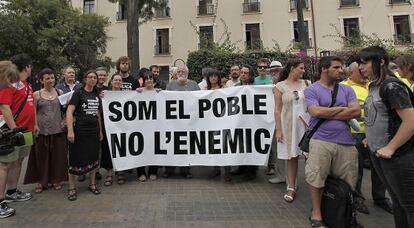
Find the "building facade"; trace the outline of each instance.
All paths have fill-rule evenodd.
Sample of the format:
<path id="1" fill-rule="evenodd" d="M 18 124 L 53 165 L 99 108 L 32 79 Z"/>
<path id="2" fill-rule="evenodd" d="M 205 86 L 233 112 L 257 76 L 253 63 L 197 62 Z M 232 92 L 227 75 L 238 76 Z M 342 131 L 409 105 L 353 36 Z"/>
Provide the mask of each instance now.
<path id="1" fill-rule="evenodd" d="M 158 0 L 166 2 L 166 7 L 162 10 L 156 10 L 154 19 L 140 26 L 140 58 L 142 66 L 149 66 L 155 64 L 162 66 L 162 74 L 166 75 L 169 67 L 179 60 L 186 61 L 189 52 L 211 45 L 212 41 L 219 43 L 223 41 L 225 34 L 230 34 L 231 41 L 242 51 L 248 49 L 273 48 L 276 42 L 282 49 L 293 48 L 298 40 L 297 28 L 296 0 Z M 369 35 L 376 33 L 380 38 L 393 40 L 395 45 L 402 47 L 414 42 L 414 8 L 412 0 L 305 0 L 304 19 L 309 41 L 306 45 L 308 46 L 310 55 L 318 54 L 322 51 L 339 49 L 341 45 L 337 38 L 331 37 L 339 32 L 342 36 L 349 37 L 357 36 L 362 33 Z M 93 13 L 108 17 L 111 23 L 108 32 L 110 38 L 106 54 L 114 60 L 127 53 L 126 22 L 126 13 L 127 5 L 119 3 L 111 3 L 107 0 L 72 0 L 72 5 L 81 10 L 86 14 Z"/>

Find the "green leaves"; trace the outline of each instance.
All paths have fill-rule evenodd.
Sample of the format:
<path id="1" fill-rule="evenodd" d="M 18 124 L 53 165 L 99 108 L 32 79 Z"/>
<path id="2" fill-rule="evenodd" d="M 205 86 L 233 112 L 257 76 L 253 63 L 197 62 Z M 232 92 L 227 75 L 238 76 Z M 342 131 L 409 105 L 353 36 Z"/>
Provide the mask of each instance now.
<path id="1" fill-rule="evenodd" d="M 79 75 L 91 68 L 95 67 L 101 63 L 101 59 L 106 59 L 102 62 L 107 62 L 107 59 L 103 56 L 106 50 L 106 45 L 107 37 L 105 30 L 109 24 L 108 19 L 94 14 L 88 15 L 84 15 L 80 12 L 72 8 L 68 1 L 64 0 L 6 0 L 0 11 L 0 59 L 7 59 L 16 54 L 24 52 L 30 55 L 34 61 L 35 72 L 42 68 L 47 67 L 54 69 L 57 75 L 65 65 L 73 65 L 80 70 Z"/>

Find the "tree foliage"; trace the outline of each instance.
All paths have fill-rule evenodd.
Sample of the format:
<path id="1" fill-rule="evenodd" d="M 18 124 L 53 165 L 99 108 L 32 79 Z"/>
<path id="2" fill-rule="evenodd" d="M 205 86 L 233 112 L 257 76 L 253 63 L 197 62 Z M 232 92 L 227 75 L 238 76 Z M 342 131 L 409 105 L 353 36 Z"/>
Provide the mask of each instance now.
<path id="1" fill-rule="evenodd" d="M 108 38 L 106 34 L 106 29 L 109 24 L 108 19 L 94 14 L 88 15 L 84 15 L 80 12 L 72 8 L 68 1 L 64 0 L 2 0 L 0 8 L 0 59 L 7 59 L 16 54 L 25 52 L 30 55 L 34 62 L 35 72 L 40 69 L 46 67 L 53 68 L 57 74 L 65 65 L 72 65 L 79 69 L 79 75 L 91 68 L 101 65 L 107 66 L 111 64 L 111 60 L 104 56 L 106 49 L 106 43 Z"/>
<path id="2" fill-rule="evenodd" d="M 114 3 L 118 2 L 123 5 L 127 7 L 127 55 L 131 61 L 131 65 L 130 67 L 132 75 L 137 75 L 140 67 L 140 62 L 139 53 L 140 49 L 139 42 L 139 25 L 144 23 L 150 20 L 154 17 L 154 11 L 162 9 L 167 6 L 167 0 L 107 0 L 110 2 Z"/>

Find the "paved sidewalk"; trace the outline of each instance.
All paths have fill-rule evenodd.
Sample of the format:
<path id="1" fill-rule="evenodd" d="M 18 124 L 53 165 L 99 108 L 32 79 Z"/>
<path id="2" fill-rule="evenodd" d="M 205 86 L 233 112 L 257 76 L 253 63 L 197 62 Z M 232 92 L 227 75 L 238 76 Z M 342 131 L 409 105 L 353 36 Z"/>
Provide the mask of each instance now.
<path id="1" fill-rule="evenodd" d="M 231 183 L 226 183 L 221 179 L 211 180 L 207 178 L 210 168 L 204 167 L 196 167 L 192 168 L 194 179 L 188 180 L 177 177 L 166 179 L 161 178 L 155 181 L 139 182 L 135 181 L 135 174 L 129 175 L 127 184 L 119 186 L 115 183 L 110 187 L 101 186 L 102 194 L 97 196 L 87 191 L 87 182 L 78 185 L 78 201 L 70 202 L 66 199 L 67 185 L 60 191 L 48 190 L 40 194 L 35 194 L 31 201 L 11 204 L 17 211 L 15 216 L 0 220 L 0 228 L 25 227 L 51 227 L 55 228 L 72 227 L 172 227 L 252 227 L 256 228 L 267 227 L 310 227 L 308 220 L 310 212 L 310 202 L 308 190 L 303 178 L 303 161 L 300 165 L 299 189 L 295 201 L 291 204 L 284 202 L 285 184 L 272 185 L 267 183 L 268 176 L 264 175 L 264 169 L 260 168 L 258 180 L 250 182 L 244 182 L 237 178 Z M 370 194 L 370 173 L 366 170 L 363 183 L 363 191 L 367 199 L 366 203 L 371 211 L 371 215 L 358 214 L 358 221 L 365 227 L 393 227 L 393 216 L 374 206 Z M 25 190 L 32 190 L 33 184 L 19 187 Z"/>

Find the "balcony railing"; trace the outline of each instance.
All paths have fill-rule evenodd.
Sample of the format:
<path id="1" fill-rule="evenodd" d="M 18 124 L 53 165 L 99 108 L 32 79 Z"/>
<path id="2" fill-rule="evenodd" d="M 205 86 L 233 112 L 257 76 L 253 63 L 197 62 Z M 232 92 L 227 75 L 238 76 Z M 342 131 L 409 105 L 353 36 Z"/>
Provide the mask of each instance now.
<path id="1" fill-rule="evenodd" d="M 215 15 L 215 6 L 212 4 L 207 4 L 203 5 L 199 5 L 197 11 L 199 16 L 204 15 Z"/>
<path id="2" fill-rule="evenodd" d="M 410 0 L 389 0 L 389 4 L 392 4 L 390 5 L 394 4 L 409 3 L 411 3 Z"/>
<path id="3" fill-rule="evenodd" d="M 359 6 L 360 4 L 360 0 L 341 0 L 340 3 L 340 7 L 346 7 Z"/>
<path id="4" fill-rule="evenodd" d="M 118 11 L 116 17 L 117 21 L 127 20 L 127 14 L 126 12 Z"/>
<path id="5" fill-rule="evenodd" d="M 155 17 L 158 18 L 166 18 L 170 17 L 170 7 L 166 7 L 162 9 L 155 10 Z"/>
<path id="6" fill-rule="evenodd" d="M 306 42 L 305 46 L 307 49 L 314 47 L 313 46 L 312 38 L 308 38 L 310 39 L 307 39 L 307 44 Z M 302 44 L 294 39 L 293 38 L 292 43 L 295 49 L 296 48 L 300 48 L 300 47 Z"/>
<path id="7" fill-rule="evenodd" d="M 254 40 L 250 41 L 245 41 L 245 49 L 248 50 L 259 50 L 263 49 L 263 44 L 262 40 Z"/>
<path id="8" fill-rule="evenodd" d="M 290 0 L 290 8 L 291 12 L 292 10 L 296 10 L 296 8 L 297 0 Z M 309 0 L 304 0 L 305 5 L 302 7 L 308 9 L 309 7 Z"/>
<path id="9" fill-rule="evenodd" d="M 171 45 L 155 45 L 154 48 L 154 54 L 157 55 L 170 55 L 171 53 Z"/>
<path id="10" fill-rule="evenodd" d="M 394 44 L 397 45 L 406 45 L 414 43 L 414 33 L 410 33 L 412 34 L 394 34 Z"/>
<path id="11" fill-rule="evenodd" d="M 248 3 L 243 3 L 243 13 L 260 12 L 260 2 L 250 2 Z"/>

